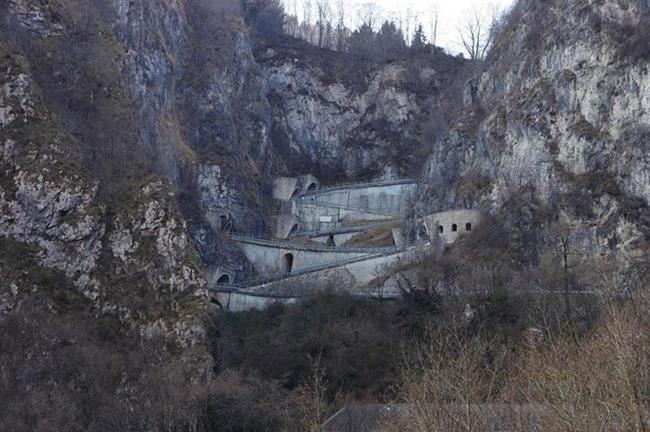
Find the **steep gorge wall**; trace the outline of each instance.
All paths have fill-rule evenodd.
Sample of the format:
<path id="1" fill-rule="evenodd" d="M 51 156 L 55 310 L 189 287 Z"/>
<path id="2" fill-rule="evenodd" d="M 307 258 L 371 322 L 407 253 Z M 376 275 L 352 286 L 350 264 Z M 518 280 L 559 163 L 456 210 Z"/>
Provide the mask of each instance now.
<path id="1" fill-rule="evenodd" d="M 471 72 L 466 61 L 441 54 L 414 54 L 391 62 L 377 63 L 349 54 L 320 49 L 290 38 L 285 38 L 270 44 L 260 45 L 255 53 L 261 66 L 273 112 L 272 123 L 272 135 L 276 152 L 282 157 L 288 172 L 312 172 L 327 183 L 350 179 L 383 177 L 387 178 L 410 177 L 421 169 L 423 161 L 430 152 L 432 143 L 446 132 L 448 125 L 456 119 L 465 81 Z"/>
<path id="2" fill-rule="evenodd" d="M 473 206 L 504 211 L 509 223 L 529 232 L 544 219 L 544 212 L 550 209 L 554 220 L 565 221 L 571 230 L 571 242 L 579 250 L 592 255 L 614 250 L 628 257 L 646 253 L 650 232 L 648 205 L 650 198 L 650 75 L 650 51 L 647 40 L 647 7 L 644 1 L 538 1 L 521 0 L 501 30 L 481 76 L 474 81 L 466 96 L 465 115 L 448 136 L 437 142 L 424 174 L 425 186 L 420 203 L 420 212 L 425 213 L 453 206 Z"/>
<path id="3" fill-rule="evenodd" d="M 97 317 L 109 316 L 117 320 L 122 332 L 136 332 L 146 339 L 165 337 L 184 350 L 189 373 L 197 377 L 208 374 L 211 364 L 204 321 L 208 310 L 207 291 L 183 217 L 178 210 L 175 184 L 180 128 L 175 117 L 173 89 L 179 73 L 173 65 L 187 39 L 183 29 L 181 5 L 174 2 L 145 2 L 35 1 L 12 0 L 2 4 L 0 27 L 0 145 L 2 149 L 0 193 L 0 240 L 2 244 L 0 295 L 2 312 L 9 313 L 32 307 L 62 315 L 89 313 Z"/>

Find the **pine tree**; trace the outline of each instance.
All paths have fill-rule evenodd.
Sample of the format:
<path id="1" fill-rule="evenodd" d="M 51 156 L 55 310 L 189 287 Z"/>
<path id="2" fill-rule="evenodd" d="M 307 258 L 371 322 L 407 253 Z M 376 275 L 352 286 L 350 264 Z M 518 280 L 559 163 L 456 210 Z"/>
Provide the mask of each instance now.
<path id="1" fill-rule="evenodd" d="M 376 51 L 375 34 L 372 28 L 369 24 L 365 23 L 352 33 L 349 39 L 349 49 L 352 53 L 369 58 L 373 57 Z"/>
<path id="2" fill-rule="evenodd" d="M 427 39 L 423 29 L 423 25 L 419 24 L 413 36 L 411 46 L 411 50 L 414 52 L 421 52 L 425 50 L 427 46 Z"/>
<path id="3" fill-rule="evenodd" d="M 405 51 L 406 45 L 402 32 L 397 27 L 394 22 L 389 21 L 385 21 L 377 35 L 377 40 L 378 48 L 385 59 L 396 58 Z"/>

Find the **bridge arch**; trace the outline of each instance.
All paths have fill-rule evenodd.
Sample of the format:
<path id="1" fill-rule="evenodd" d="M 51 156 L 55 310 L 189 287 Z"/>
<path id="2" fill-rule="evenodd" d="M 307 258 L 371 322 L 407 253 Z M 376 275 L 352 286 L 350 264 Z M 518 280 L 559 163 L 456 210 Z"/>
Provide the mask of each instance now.
<path id="1" fill-rule="evenodd" d="M 287 253 L 282 257 L 281 261 L 281 265 L 283 273 L 288 274 L 292 272 L 294 264 L 294 255 L 291 253 Z"/>

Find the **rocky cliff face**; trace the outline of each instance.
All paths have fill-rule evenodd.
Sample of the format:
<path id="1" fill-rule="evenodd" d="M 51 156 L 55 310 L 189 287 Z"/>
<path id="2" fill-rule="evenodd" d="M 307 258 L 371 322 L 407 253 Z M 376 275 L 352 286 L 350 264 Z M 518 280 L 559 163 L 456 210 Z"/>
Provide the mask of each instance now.
<path id="1" fill-rule="evenodd" d="M 647 40 L 647 7 L 644 1 L 557 2 L 526 1 L 519 2 L 502 28 L 482 74 L 467 89 L 464 110 L 466 114 L 447 137 L 437 143 L 425 173 L 426 185 L 420 210 L 426 212 L 452 205 L 485 206 L 493 210 L 503 209 L 515 195 L 522 199 L 529 222 L 543 209 L 553 209 L 554 218 L 569 221 L 574 242 L 586 253 L 595 254 L 613 250 L 636 256 L 646 250 L 650 233 L 650 219 L 647 206 L 650 199 L 650 134 L 650 77 L 648 73 L 650 58 Z"/>
<path id="2" fill-rule="evenodd" d="M 114 316 L 125 331 L 138 333 L 146 339 L 163 338 L 186 350 L 184 357 L 195 377 L 204 376 L 211 366 L 205 322 L 209 304 L 205 282 L 185 220 L 179 211 L 178 196 L 196 188 L 197 175 L 182 176 L 182 172 L 205 172 L 188 145 L 185 130 L 180 126 L 185 114 L 179 106 L 178 89 L 187 75 L 192 43 L 192 25 L 183 4 L 172 1 L 147 2 L 35 1 L 12 0 L 2 4 L 0 30 L 0 146 L 2 153 L 0 160 L 0 237 L 2 244 L 0 295 L 4 315 L 32 304 L 63 315 L 68 311 L 91 311 L 96 316 Z M 241 181 L 235 193 L 250 192 Z M 254 199 L 244 200 L 255 208 Z"/>
<path id="3" fill-rule="evenodd" d="M 415 55 L 407 59 L 380 64 L 347 54 L 321 50 L 293 40 L 287 39 L 258 49 L 257 56 L 262 66 L 264 79 L 273 109 L 273 141 L 289 172 L 313 172 L 326 182 L 345 178 L 404 177 L 414 176 L 421 168 L 423 159 L 431 151 L 431 143 L 441 136 L 458 113 L 463 85 L 470 72 L 465 61 L 442 54 L 432 55 Z"/>

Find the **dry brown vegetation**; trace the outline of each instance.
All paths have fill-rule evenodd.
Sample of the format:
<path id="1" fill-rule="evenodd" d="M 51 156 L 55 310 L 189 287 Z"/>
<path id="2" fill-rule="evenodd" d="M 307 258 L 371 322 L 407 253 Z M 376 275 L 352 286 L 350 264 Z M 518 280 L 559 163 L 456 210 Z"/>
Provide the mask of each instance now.
<path id="1" fill-rule="evenodd" d="M 537 329 L 520 348 L 512 352 L 484 336 L 468 337 L 457 325 L 433 336 L 430 342 L 421 347 L 416 362 L 405 366 L 400 401 L 407 407 L 383 427 L 384 431 L 480 431 L 505 429 L 515 431 L 648 431 L 650 408 L 650 339 L 650 322 L 646 313 L 650 297 L 646 292 L 622 304 L 608 302 L 603 305 L 604 313 L 595 326 L 580 339 L 568 328 L 556 335 L 552 329 Z"/>

